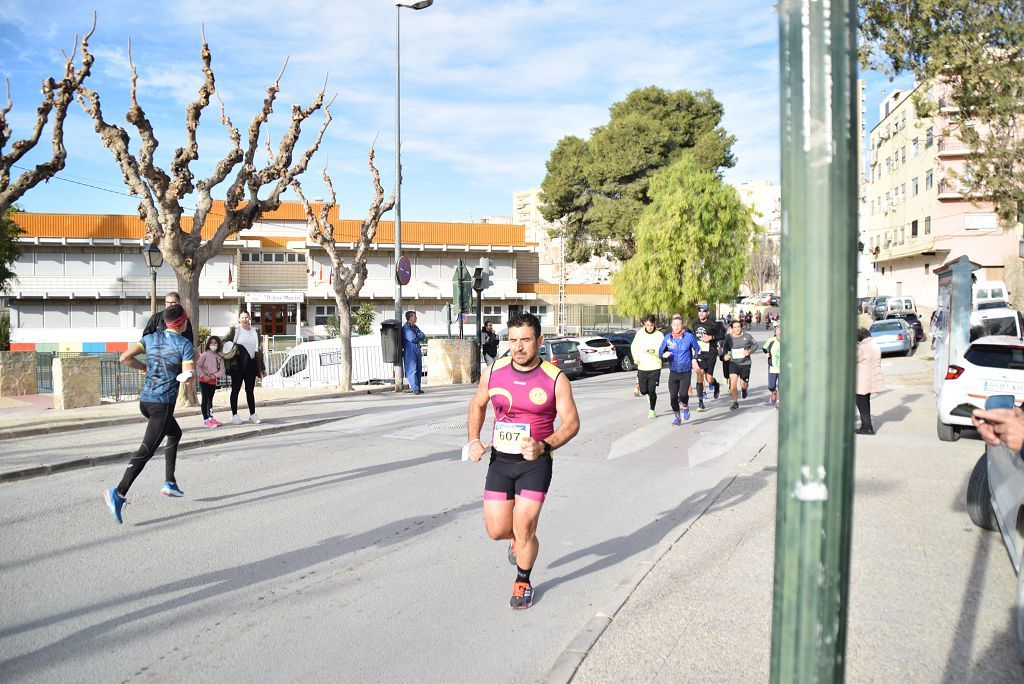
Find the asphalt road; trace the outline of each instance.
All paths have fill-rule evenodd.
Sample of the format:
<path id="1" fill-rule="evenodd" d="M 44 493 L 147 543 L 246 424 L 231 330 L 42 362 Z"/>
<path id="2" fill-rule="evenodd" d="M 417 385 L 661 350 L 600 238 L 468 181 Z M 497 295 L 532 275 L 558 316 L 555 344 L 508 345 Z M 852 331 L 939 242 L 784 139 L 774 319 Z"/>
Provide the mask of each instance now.
<path id="1" fill-rule="evenodd" d="M 0 585 L 4 586 L 0 626 L 0 679 L 7 681 L 236 681 L 241 680 L 540 681 L 588 621 L 646 573 L 664 540 L 674 540 L 710 502 L 711 494 L 757 453 L 776 411 L 766 406 L 765 361 L 756 357 L 751 395 L 740 411 L 730 413 L 725 395 L 683 427 L 672 428 L 664 373 L 658 420 L 646 419 L 646 400 L 632 397 L 633 373 L 590 377 L 572 383 L 583 421 L 580 436 L 555 455 L 555 475 L 539 526 L 541 549 L 533 577 L 538 596 L 530 611 L 511 611 L 507 603 L 515 572 L 507 562 L 505 545 L 487 538 L 482 524 L 481 497 L 486 464 L 460 461 L 470 388 L 431 390 L 421 396 L 381 394 L 362 399 L 307 403 L 310 411 L 346 413 L 331 425 L 180 453 L 178 473 L 185 499 L 162 498 L 163 461 L 155 458 L 131 491 L 123 526 L 116 525 L 102 501 L 101 490 L 117 482 L 124 466 L 102 466 L 0 486 Z M 73 437 L 92 444 L 104 434 L 96 429 Z"/>

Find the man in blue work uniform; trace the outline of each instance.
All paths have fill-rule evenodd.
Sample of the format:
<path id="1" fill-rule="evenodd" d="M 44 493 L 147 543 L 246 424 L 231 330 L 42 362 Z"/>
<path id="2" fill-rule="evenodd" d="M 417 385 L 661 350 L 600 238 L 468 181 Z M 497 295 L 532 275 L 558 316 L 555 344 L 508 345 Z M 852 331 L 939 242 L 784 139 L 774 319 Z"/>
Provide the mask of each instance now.
<path id="1" fill-rule="evenodd" d="M 421 342 L 425 340 L 425 334 L 416 326 L 417 316 L 415 311 L 406 311 L 405 316 L 406 321 L 403 327 L 403 339 L 404 371 L 412 392 L 417 395 L 423 393 L 420 384 L 422 373 L 422 355 Z"/>

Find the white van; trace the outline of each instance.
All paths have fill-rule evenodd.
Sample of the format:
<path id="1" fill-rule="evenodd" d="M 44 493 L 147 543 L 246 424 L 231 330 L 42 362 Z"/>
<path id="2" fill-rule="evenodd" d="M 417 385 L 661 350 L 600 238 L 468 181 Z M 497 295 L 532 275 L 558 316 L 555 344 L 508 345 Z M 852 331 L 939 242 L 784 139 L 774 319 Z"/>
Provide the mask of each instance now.
<path id="1" fill-rule="evenodd" d="M 1012 336 L 1020 339 L 1024 330 L 1024 317 L 1020 312 L 1008 307 L 988 308 L 971 312 L 970 320 L 970 342 L 985 336 L 996 335 Z"/>
<path id="2" fill-rule="evenodd" d="M 341 345 L 337 338 L 303 343 L 288 351 L 285 359 L 276 372 L 262 379 L 261 385 L 268 388 L 338 386 L 341 379 Z M 394 366 L 383 362 L 380 336 L 372 334 L 352 338 L 352 384 L 393 381 Z"/>
<path id="3" fill-rule="evenodd" d="M 983 281 L 972 284 L 973 304 L 974 310 L 980 310 L 1000 308 L 1006 308 L 1010 306 L 1008 299 L 1009 293 L 1006 288 L 1004 281 Z"/>

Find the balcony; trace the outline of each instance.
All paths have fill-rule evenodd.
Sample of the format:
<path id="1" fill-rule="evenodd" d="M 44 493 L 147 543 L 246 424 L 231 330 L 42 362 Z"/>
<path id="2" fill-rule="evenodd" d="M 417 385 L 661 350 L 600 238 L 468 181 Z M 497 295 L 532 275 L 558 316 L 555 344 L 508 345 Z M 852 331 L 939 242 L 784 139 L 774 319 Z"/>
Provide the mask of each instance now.
<path id="1" fill-rule="evenodd" d="M 954 113 L 959 112 L 959 107 L 949 97 L 943 97 L 938 100 L 939 111 L 946 113 Z"/>
<path id="2" fill-rule="evenodd" d="M 924 235 L 920 234 L 916 237 L 908 237 L 901 245 L 891 241 L 887 246 L 875 248 L 868 252 L 873 263 L 880 263 L 898 259 L 916 256 L 928 252 L 934 252 L 936 248 L 935 234 Z"/>
<path id="3" fill-rule="evenodd" d="M 964 156 L 971 152 L 970 148 L 958 138 L 946 136 L 938 138 L 937 143 L 937 153 L 940 158 L 946 158 Z"/>
<path id="4" fill-rule="evenodd" d="M 942 200 L 959 200 L 964 198 L 966 191 L 962 184 L 953 180 L 947 179 L 941 179 L 938 184 L 937 189 L 937 199 Z"/>

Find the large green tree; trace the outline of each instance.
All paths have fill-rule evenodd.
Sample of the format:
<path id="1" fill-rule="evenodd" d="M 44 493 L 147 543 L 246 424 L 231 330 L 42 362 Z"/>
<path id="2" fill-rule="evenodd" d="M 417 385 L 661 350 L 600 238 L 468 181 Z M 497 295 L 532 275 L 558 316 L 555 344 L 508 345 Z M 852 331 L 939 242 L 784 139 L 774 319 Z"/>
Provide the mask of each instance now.
<path id="1" fill-rule="evenodd" d="M 0 218 L 0 295 L 9 292 L 11 282 L 16 278 L 13 269 L 13 264 L 21 254 L 21 249 L 17 239 L 25 232 L 15 221 L 13 216 L 22 209 L 16 205 L 12 205 L 5 210 Z"/>
<path id="2" fill-rule="evenodd" d="M 715 172 L 735 165 L 731 150 L 734 140 L 720 125 L 724 109 L 709 90 L 693 92 L 687 90 L 671 91 L 652 86 L 630 92 L 626 99 L 611 106 L 609 123 L 593 129 L 589 140 L 569 135 L 558 142 L 547 163 L 547 174 L 542 184 L 543 215 L 546 220 L 562 222 L 558 232 L 565 238 L 566 260 L 583 263 L 593 256 L 608 256 L 622 261 L 631 258 L 636 250 L 635 230 L 641 214 L 651 202 L 649 184 L 653 174 L 686 156 L 704 169 Z"/>
<path id="3" fill-rule="evenodd" d="M 937 85 L 940 91 L 948 89 L 948 99 L 958 110 L 948 132 L 959 136 L 971 150 L 960 178 L 977 198 L 993 202 L 1004 225 L 1019 221 L 1024 207 L 1024 3 L 1019 0 L 860 0 L 861 60 L 863 66 L 882 70 L 892 78 L 901 73 L 912 73 L 919 82 Z M 936 98 L 916 97 L 915 103 L 919 116 L 929 116 L 937 110 Z"/>
<path id="4" fill-rule="evenodd" d="M 753 219 L 753 210 L 744 204 L 735 189 L 725 184 L 716 172 L 708 169 L 703 162 L 687 156 L 651 178 L 649 191 L 652 201 L 641 214 L 636 231 L 636 253 L 613 278 L 613 290 L 617 309 L 623 314 L 638 317 L 654 312 L 692 311 L 697 302 L 713 303 L 732 299 L 743 280 L 747 269 L 751 243 L 759 230 Z"/>

